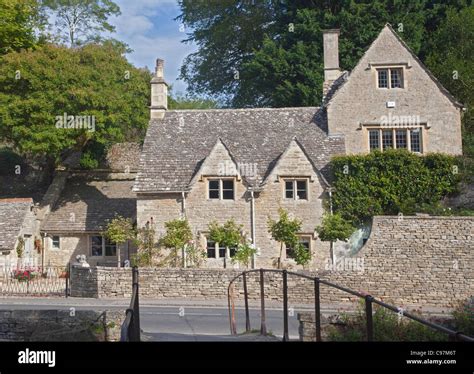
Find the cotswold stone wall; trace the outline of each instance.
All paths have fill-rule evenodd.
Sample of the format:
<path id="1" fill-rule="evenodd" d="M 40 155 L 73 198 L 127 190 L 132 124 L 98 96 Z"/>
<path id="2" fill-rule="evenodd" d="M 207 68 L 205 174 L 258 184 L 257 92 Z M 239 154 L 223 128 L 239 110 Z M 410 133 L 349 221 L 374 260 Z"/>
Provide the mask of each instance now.
<path id="1" fill-rule="evenodd" d="M 70 310 L 0 310 L 0 341 L 120 341 L 120 328 L 125 316 L 125 311 L 95 311 L 77 310 L 72 314 Z"/>
<path id="2" fill-rule="evenodd" d="M 467 299 L 474 294 L 474 217 L 389 217 L 383 216 L 374 218 L 371 236 L 366 244 L 356 257 L 349 258 L 332 269 L 325 269 L 304 273 L 359 291 L 368 293 L 375 297 L 402 307 L 422 306 L 441 307 L 453 307 L 458 301 Z M 140 296 L 147 298 L 185 298 L 225 300 L 229 281 L 238 274 L 240 270 L 182 269 L 160 269 L 140 269 Z M 72 296 L 91 297 L 131 297 L 131 270 L 101 267 L 89 269 L 73 268 L 71 283 Z M 289 303 L 313 303 L 313 285 L 311 281 L 289 275 Z M 282 300 L 281 274 L 269 273 L 265 275 L 265 292 L 267 300 Z M 322 303 L 342 303 L 356 301 L 349 294 L 321 285 Z M 247 280 L 250 300 L 259 300 L 258 274 L 250 274 Z M 242 283 L 238 282 L 235 289 L 236 295 L 241 298 L 243 294 Z"/>

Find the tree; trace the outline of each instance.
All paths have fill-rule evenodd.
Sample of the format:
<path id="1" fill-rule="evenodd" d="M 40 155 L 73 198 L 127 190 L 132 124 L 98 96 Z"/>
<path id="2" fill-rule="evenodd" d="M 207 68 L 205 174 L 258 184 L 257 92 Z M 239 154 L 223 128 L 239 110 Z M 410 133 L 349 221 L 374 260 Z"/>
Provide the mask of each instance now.
<path id="1" fill-rule="evenodd" d="M 179 95 L 175 96 L 171 94 L 168 98 L 168 109 L 172 110 L 181 109 L 183 110 L 188 109 L 213 109 L 217 108 L 217 102 L 213 100 L 209 99 L 189 96 L 185 96 Z"/>
<path id="2" fill-rule="evenodd" d="M 355 229 L 351 222 L 345 219 L 338 213 L 332 214 L 325 214 L 323 217 L 322 224 L 315 229 L 318 234 L 321 241 L 330 241 L 330 251 L 333 262 L 335 262 L 334 255 L 333 247 L 333 243 L 338 240 L 345 241 L 351 236 Z"/>
<path id="3" fill-rule="evenodd" d="M 257 251 L 255 247 L 249 243 L 247 242 L 243 242 L 245 243 L 239 243 L 236 250 L 235 254 L 231 261 L 234 263 L 236 262 L 243 265 L 248 268 L 250 264 L 250 261 Z"/>
<path id="4" fill-rule="evenodd" d="M 233 1 L 211 2 L 197 2 L 189 0 L 180 0 L 181 14 L 178 18 L 191 30 L 187 41 L 192 41 L 199 46 L 199 50 L 186 57 L 181 69 L 181 77 L 188 83 L 190 91 L 213 96 L 228 105 L 236 107 L 257 106 L 270 106 L 274 107 L 320 105 L 321 101 L 323 77 L 323 60 L 322 29 L 341 28 L 340 44 L 341 68 L 348 70 L 352 69 L 386 23 L 390 22 L 411 48 L 423 58 L 427 52 L 427 45 L 433 31 L 437 29 L 449 10 L 458 11 L 466 7 L 466 0 L 452 0 L 444 2 L 425 0 L 399 0 L 395 1 L 379 0 L 344 0 L 338 1 L 316 0 L 273 0 L 237 2 Z"/>
<path id="5" fill-rule="evenodd" d="M 171 250 L 170 257 L 171 262 L 173 266 L 178 267 L 179 253 L 177 252 L 181 250 L 181 254 L 183 262 L 183 267 L 186 267 L 186 255 L 185 248 L 193 239 L 193 235 L 191 229 L 187 220 L 183 219 L 176 219 L 166 222 L 165 223 L 166 233 L 161 240 L 161 244 L 165 247 Z"/>
<path id="6" fill-rule="evenodd" d="M 61 39 L 68 42 L 70 46 L 76 46 L 88 41 L 94 40 L 96 41 L 100 39 L 100 33 L 106 31 L 111 32 L 115 31 L 115 27 L 108 22 L 109 16 L 117 16 L 121 14 L 120 9 L 113 1 L 109 0 L 43 0 L 43 7 L 48 11 L 54 13 L 56 20 L 55 25 Z"/>
<path id="7" fill-rule="evenodd" d="M 145 226 L 137 230 L 137 235 L 135 241 L 136 246 L 137 244 L 137 253 L 133 256 L 132 261 L 132 266 L 147 266 L 149 267 L 153 265 L 153 260 L 154 256 L 159 248 L 158 247 L 155 238 L 156 233 L 153 225 L 153 221 L 151 218 L 151 222 L 147 222 Z"/>
<path id="8" fill-rule="evenodd" d="M 474 96 L 473 88 L 474 82 L 474 5 L 459 11 L 449 10 L 445 20 L 433 35 L 432 41 L 426 61 L 427 65 L 434 74 L 442 83 L 467 109 L 463 116 L 463 153 L 469 157 L 471 165 L 470 170 L 471 176 L 474 176 Z"/>
<path id="9" fill-rule="evenodd" d="M 237 248 L 239 244 L 243 242 L 242 231 L 242 225 L 237 225 L 233 219 L 226 221 L 223 225 L 219 225 L 215 220 L 209 224 L 209 238 L 213 241 L 217 242 L 220 246 L 224 246 L 226 251 L 224 261 L 224 267 L 227 267 L 227 260 L 230 256 L 230 248 Z"/>
<path id="10" fill-rule="evenodd" d="M 126 243 L 126 242 L 135 238 L 135 232 L 131 218 L 125 218 L 121 216 L 117 215 L 114 219 L 110 220 L 107 224 L 106 231 L 104 232 L 104 236 L 109 239 L 112 243 L 116 243 L 117 247 L 117 255 L 118 267 L 122 266 L 121 265 L 120 250 L 120 245 Z"/>
<path id="11" fill-rule="evenodd" d="M 269 217 L 267 222 L 268 230 L 274 240 L 280 242 L 280 251 L 278 259 L 278 263 L 277 268 L 280 269 L 282 260 L 283 245 L 286 245 L 288 247 L 296 248 L 298 241 L 297 233 L 301 230 L 302 221 L 295 219 L 290 218 L 287 211 L 280 207 L 279 212 L 279 219 L 277 222 Z"/>
<path id="12" fill-rule="evenodd" d="M 48 45 L 33 51 L 25 51 L 10 53 L 0 58 L 0 138 L 13 145 L 21 155 L 45 160 L 51 164 L 60 163 L 71 151 L 86 150 L 99 147 L 104 148 L 111 144 L 129 139 L 134 142 L 143 139 L 148 121 L 149 89 L 150 73 L 146 70 L 137 69 L 127 61 L 123 55 L 124 51 L 122 46 L 109 42 L 101 44 L 91 44 L 75 49 L 70 49 L 60 46 Z"/>
<path id="13" fill-rule="evenodd" d="M 19 50 L 34 47 L 38 41 L 35 35 L 35 29 L 41 28 L 41 13 L 38 6 L 38 1 L 34 0 L 2 0 L 0 3 L 0 55 Z"/>

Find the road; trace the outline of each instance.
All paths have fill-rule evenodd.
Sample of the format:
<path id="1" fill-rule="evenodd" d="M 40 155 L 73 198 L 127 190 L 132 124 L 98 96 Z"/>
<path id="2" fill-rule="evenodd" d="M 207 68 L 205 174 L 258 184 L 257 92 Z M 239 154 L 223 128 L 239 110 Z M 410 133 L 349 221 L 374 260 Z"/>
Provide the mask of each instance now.
<path id="1" fill-rule="evenodd" d="M 228 310 L 224 303 L 199 303 L 182 300 L 168 301 L 142 301 L 140 309 L 140 319 L 143 332 L 143 340 L 152 341 L 217 341 L 236 340 L 230 335 Z M 125 310 L 129 301 L 122 299 L 115 300 L 63 298 L 18 298 L 14 299 L 8 298 L 0 298 L 0 309 L 4 310 L 21 309 L 60 309 L 69 310 L 72 306 L 78 310 Z M 266 324 L 268 333 L 281 339 L 283 332 L 283 312 L 280 306 L 273 305 L 268 307 L 266 311 Z M 298 340 L 298 327 L 297 312 L 306 308 L 302 307 L 298 308 L 290 306 L 289 313 L 289 334 L 291 340 Z M 260 330 L 260 309 L 253 305 L 250 309 L 251 328 L 255 331 Z M 239 334 L 245 332 L 245 310 L 241 307 L 236 307 L 236 314 L 237 330 Z"/>

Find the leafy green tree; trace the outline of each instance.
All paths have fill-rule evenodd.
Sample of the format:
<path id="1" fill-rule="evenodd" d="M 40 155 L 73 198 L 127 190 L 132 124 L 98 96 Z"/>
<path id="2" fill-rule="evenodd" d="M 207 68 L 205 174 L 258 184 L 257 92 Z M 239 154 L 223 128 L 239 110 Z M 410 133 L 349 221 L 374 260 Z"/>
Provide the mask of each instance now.
<path id="1" fill-rule="evenodd" d="M 188 41 L 194 41 L 199 47 L 198 51 L 191 54 L 184 60 L 180 75 L 189 85 L 190 91 L 213 96 L 228 105 L 237 107 L 254 106 L 296 106 L 319 105 L 321 101 L 323 77 L 323 60 L 322 29 L 341 28 L 340 44 L 341 68 L 351 70 L 386 23 L 391 23 L 402 38 L 423 58 L 428 52 L 427 46 L 432 34 L 443 21 L 449 11 L 458 11 L 466 7 L 469 2 L 462 0 L 439 1 L 427 0 L 361 0 L 357 1 L 349 0 L 334 1 L 320 0 L 286 0 L 197 2 L 190 0 L 180 0 L 181 14 L 178 18 L 190 29 Z"/>
<path id="2" fill-rule="evenodd" d="M 154 256 L 159 252 L 159 247 L 157 246 L 157 242 L 155 238 L 156 232 L 151 223 L 147 223 L 144 227 L 137 229 L 137 233 L 136 238 L 134 241 L 137 246 L 137 252 L 132 258 L 132 265 L 135 266 L 151 267 L 153 263 Z"/>
<path id="3" fill-rule="evenodd" d="M 166 233 L 161 240 L 161 244 L 165 247 L 171 250 L 169 258 L 174 267 L 178 267 L 178 262 L 180 256 L 179 251 L 181 251 L 181 255 L 183 262 L 183 266 L 185 266 L 184 260 L 185 258 L 185 248 L 193 239 L 193 235 L 191 229 L 187 220 L 183 219 L 177 219 L 165 222 Z"/>
<path id="4" fill-rule="evenodd" d="M 345 241 L 351 236 L 355 229 L 351 222 L 345 219 L 338 213 L 332 214 L 325 214 L 323 217 L 322 224 L 316 227 L 315 229 L 318 234 L 321 241 L 330 241 L 330 250 L 331 256 L 334 262 L 334 256 L 333 243 L 338 240 Z"/>
<path id="5" fill-rule="evenodd" d="M 282 259 L 283 245 L 286 245 L 288 247 L 296 248 L 298 244 L 298 239 L 297 234 L 301 229 L 302 225 L 302 221 L 296 219 L 291 219 L 287 211 L 280 207 L 279 212 L 279 221 L 274 220 L 269 217 L 267 222 L 268 230 L 274 240 L 280 242 L 280 251 L 278 259 L 277 268 L 280 269 L 281 267 Z"/>
<path id="6" fill-rule="evenodd" d="M 108 222 L 106 229 L 103 235 L 108 238 L 111 242 L 116 243 L 117 247 L 117 253 L 118 267 L 122 266 L 121 265 L 120 250 L 120 245 L 121 245 L 135 238 L 135 232 L 132 220 L 118 215 L 113 219 Z"/>
<path id="7" fill-rule="evenodd" d="M 474 176 L 474 96 L 473 88 L 474 82 L 474 4 L 460 11 L 449 10 L 445 20 L 433 34 L 432 41 L 426 61 L 427 65 L 434 74 L 443 84 L 467 109 L 463 116 L 463 151 L 470 159 L 470 171 L 471 177 Z"/>
<path id="8" fill-rule="evenodd" d="M 238 263 L 243 265 L 248 268 L 250 265 L 250 261 L 257 251 L 250 243 L 245 242 L 243 243 L 239 243 L 236 251 L 234 256 L 231 261 L 234 263 Z"/>
<path id="9" fill-rule="evenodd" d="M 72 151 L 88 149 L 93 145 L 105 147 L 111 144 L 129 139 L 134 142 L 143 139 L 148 121 L 149 89 L 150 73 L 146 70 L 137 69 L 123 57 L 124 49 L 119 45 L 109 42 L 102 44 L 90 44 L 74 50 L 59 46 L 48 45 L 33 51 L 25 51 L 10 53 L 0 58 L 0 137 L 13 146 L 23 156 L 47 160 L 51 165 L 60 162 Z M 71 124 L 63 120 L 65 116 L 74 116 L 75 121 Z M 89 122 L 86 127 L 84 122 L 78 120 L 88 115 Z"/>
<path id="10" fill-rule="evenodd" d="M 217 102 L 213 100 L 209 99 L 196 97 L 186 96 L 179 95 L 175 96 L 171 94 L 168 98 L 168 109 L 172 110 L 181 109 L 185 110 L 186 109 L 213 109 L 217 108 Z"/>
<path id="11" fill-rule="evenodd" d="M 219 225 L 215 220 L 209 224 L 209 238 L 213 241 L 218 243 L 226 248 L 226 252 L 224 266 L 227 267 L 227 259 L 230 253 L 230 248 L 237 248 L 239 244 L 243 242 L 242 231 L 242 225 L 235 224 L 235 220 L 231 219 L 227 221 L 222 225 Z"/>
<path id="12" fill-rule="evenodd" d="M 55 25 L 61 39 L 68 42 L 70 46 L 76 46 L 88 41 L 100 39 L 100 33 L 106 31 L 111 32 L 115 31 L 115 27 L 108 22 L 109 16 L 117 16 L 121 14 L 119 6 L 114 2 L 110 0 L 43 0 L 43 7 L 55 16 Z"/>
<path id="13" fill-rule="evenodd" d="M 35 35 L 35 30 L 41 27 L 41 13 L 39 9 L 39 4 L 37 0 L 0 0 L 0 55 L 15 51 L 20 51 L 21 49 L 34 47 L 38 41 Z"/>

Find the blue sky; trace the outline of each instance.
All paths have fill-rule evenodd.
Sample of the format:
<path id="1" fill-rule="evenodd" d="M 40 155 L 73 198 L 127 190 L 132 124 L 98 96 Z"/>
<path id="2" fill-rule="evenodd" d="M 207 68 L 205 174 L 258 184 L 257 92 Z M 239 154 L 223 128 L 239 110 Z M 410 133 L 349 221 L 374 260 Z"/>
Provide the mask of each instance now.
<path id="1" fill-rule="evenodd" d="M 126 42 L 134 51 L 127 56 L 128 60 L 136 66 L 141 67 L 147 66 L 150 70 L 154 70 L 155 61 L 158 57 L 165 60 L 165 78 L 168 83 L 172 84 L 174 93 L 184 93 L 187 85 L 182 81 L 177 80 L 182 62 L 187 55 L 197 50 L 196 45 L 180 43 L 186 36 L 186 31 L 181 26 L 179 21 L 173 19 L 180 14 L 179 8 L 176 0 L 114 0 L 121 9 L 121 16 L 112 18 L 108 21 L 116 27 L 116 32 L 113 36 L 117 39 Z"/>

